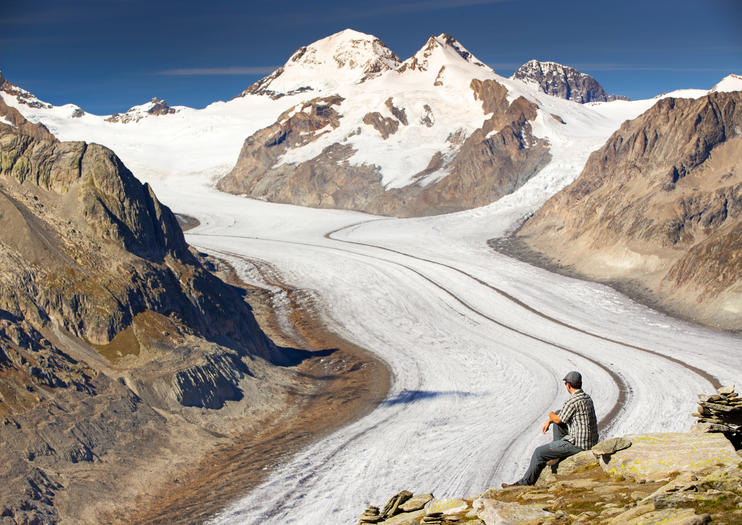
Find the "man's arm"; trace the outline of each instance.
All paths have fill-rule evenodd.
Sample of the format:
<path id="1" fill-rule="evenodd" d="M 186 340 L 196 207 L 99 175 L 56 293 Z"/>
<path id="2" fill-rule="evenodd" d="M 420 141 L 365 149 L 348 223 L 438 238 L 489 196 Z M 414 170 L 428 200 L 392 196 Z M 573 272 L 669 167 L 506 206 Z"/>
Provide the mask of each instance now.
<path id="1" fill-rule="evenodd" d="M 542 433 L 546 434 L 552 422 L 553 423 L 558 424 L 562 423 L 562 421 L 558 414 L 557 414 L 553 412 L 549 412 L 549 415 L 547 420 L 542 427 Z"/>

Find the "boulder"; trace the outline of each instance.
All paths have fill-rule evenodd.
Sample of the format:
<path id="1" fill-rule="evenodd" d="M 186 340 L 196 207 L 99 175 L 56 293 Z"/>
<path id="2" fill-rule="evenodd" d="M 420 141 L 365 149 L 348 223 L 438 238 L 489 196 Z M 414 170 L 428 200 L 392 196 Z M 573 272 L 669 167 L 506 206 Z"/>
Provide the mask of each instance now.
<path id="1" fill-rule="evenodd" d="M 622 437 L 615 437 L 600 442 L 590 449 L 595 456 L 611 455 L 618 451 L 631 447 L 631 441 L 628 440 Z"/>
<path id="2" fill-rule="evenodd" d="M 613 456 L 600 456 L 600 466 L 609 474 L 639 481 L 656 481 L 669 478 L 682 472 L 697 472 L 717 466 L 736 466 L 739 462 L 739 458 L 730 442 L 722 434 L 658 433 L 624 436 L 633 443 L 631 447 L 617 452 Z"/>
<path id="3" fill-rule="evenodd" d="M 530 520 L 542 520 L 554 517 L 554 514 L 544 510 L 542 504 L 527 505 L 511 502 L 503 502 L 495 499 L 483 498 L 478 498 L 474 503 L 474 509 L 478 518 L 482 519 L 486 525 L 503 525 L 518 524 Z"/>
<path id="4" fill-rule="evenodd" d="M 411 498 L 413 495 L 411 492 L 403 490 L 389 500 L 381 513 L 381 517 L 384 519 L 391 517 L 399 513 L 399 506 Z"/>
<path id="5" fill-rule="evenodd" d="M 552 484 L 556 479 L 555 475 L 568 475 L 578 471 L 598 465 L 598 461 L 595 455 L 590 451 L 583 451 L 560 461 L 555 470 L 547 466 L 542 472 L 536 484 L 539 485 Z"/>

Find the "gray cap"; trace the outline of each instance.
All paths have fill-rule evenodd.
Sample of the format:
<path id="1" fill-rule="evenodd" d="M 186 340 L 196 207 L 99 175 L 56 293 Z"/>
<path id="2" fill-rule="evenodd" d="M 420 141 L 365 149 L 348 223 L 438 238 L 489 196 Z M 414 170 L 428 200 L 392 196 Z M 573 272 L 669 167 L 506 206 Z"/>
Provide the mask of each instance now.
<path id="1" fill-rule="evenodd" d="M 566 374 L 563 380 L 571 385 L 576 388 L 581 388 L 582 384 L 582 377 L 580 373 L 576 371 L 571 371 Z"/>

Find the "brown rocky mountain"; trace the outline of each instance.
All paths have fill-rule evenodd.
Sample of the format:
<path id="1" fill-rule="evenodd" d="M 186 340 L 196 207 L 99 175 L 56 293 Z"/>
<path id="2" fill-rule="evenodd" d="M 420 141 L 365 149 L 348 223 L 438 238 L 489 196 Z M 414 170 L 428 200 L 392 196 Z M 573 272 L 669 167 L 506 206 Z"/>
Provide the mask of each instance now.
<path id="1" fill-rule="evenodd" d="M 629 100 L 625 97 L 608 94 L 592 76 L 582 73 L 571 67 L 552 62 L 543 62 L 536 60 L 530 60 L 519 68 L 511 77 L 520 80 L 536 84 L 544 93 L 581 103 L 594 102 L 603 102 L 617 100 Z"/>
<path id="2" fill-rule="evenodd" d="M 727 329 L 742 330 L 742 126 L 742 92 L 712 93 L 696 100 L 667 98 L 660 100 L 649 110 L 634 120 L 625 122 L 599 151 L 592 153 L 582 173 L 575 182 L 553 197 L 526 222 L 516 235 L 532 249 L 561 264 L 597 280 L 640 283 L 647 297 L 674 312 Z"/>
<path id="3" fill-rule="evenodd" d="M 296 164 L 279 164 L 280 157 L 290 150 L 309 144 L 340 125 L 343 115 L 337 111 L 344 99 L 338 95 L 313 99 L 284 112 L 274 124 L 257 132 L 246 139 L 234 169 L 217 185 L 221 190 L 274 201 L 308 206 L 351 209 L 386 215 L 413 216 L 439 214 L 485 205 L 517 189 L 550 160 L 548 143 L 531 134 L 531 123 L 536 117 L 537 106 L 521 97 L 509 102 L 506 88 L 494 80 L 473 79 L 469 86 L 471 95 L 482 104 L 483 114 L 493 114 L 468 137 L 451 130 L 448 141 L 455 154 L 435 153 L 425 169 L 414 176 L 417 182 L 401 188 L 385 188 L 378 167 L 371 165 L 354 165 L 347 161 L 354 155 L 353 146 L 340 142 L 333 143 L 312 159 Z M 390 96 L 379 111 L 368 111 L 358 123 L 358 127 L 372 127 L 384 140 L 410 124 L 405 107 L 397 106 Z M 416 125 L 432 127 L 434 117 L 430 106 L 424 106 L 426 112 Z M 424 180 L 427 175 L 446 168 L 448 175 L 432 182 Z M 430 53 L 431 43 L 423 51 Z M 460 56 L 464 52 L 455 48 Z"/>
<path id="4" fill-rule="evenodd" d="M 0 519 L 18 523 L 54 523 L 62 516 L 73 522 L 96 522 L 99 510 L 126 503 L 126 496 L 137 483 L 145 483 L 159 459 L 175 462 L 187 441 L 194 450 L 207 433 L 231 432 L 252 411 L 271 405 L 271 390 L 261 387 L 267 380 L 279 384 L 281 376 L 274 365 L 295 362 L 297 354 L 276 347 L 261 331 L 241 293 L 208 272 L 186 243 L 173 213 L 159 202 L 149 186 L 140 184 L 110 149 L 94 144 L 58 141 L 42 125 L 33 125 L 0 101 L 0 259 L 3 269 L 0 281 L 0 460 L 5 466 L 1 474 Z"/>

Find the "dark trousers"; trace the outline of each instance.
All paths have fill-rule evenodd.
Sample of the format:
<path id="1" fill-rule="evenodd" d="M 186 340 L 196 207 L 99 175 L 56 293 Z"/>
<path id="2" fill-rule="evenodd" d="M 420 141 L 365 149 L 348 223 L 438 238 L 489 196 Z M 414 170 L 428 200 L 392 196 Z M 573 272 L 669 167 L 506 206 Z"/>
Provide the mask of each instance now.
<path id="1" fill-rule="evenodd" d="M 538 479 L 543 469 L 546 465 L 547 461 L 554 459 L 563 459 L 582 451 L 582 449 L 563 439 L 568 433 L 568 428 L 566 424 L 556 424 L 552 423 L 553 435 L 553 441 L 545 445 L 536 448 L 533 454 L 528 468 L 524 476 L 518 482 L 523 485 L 534 485 Z"/>

